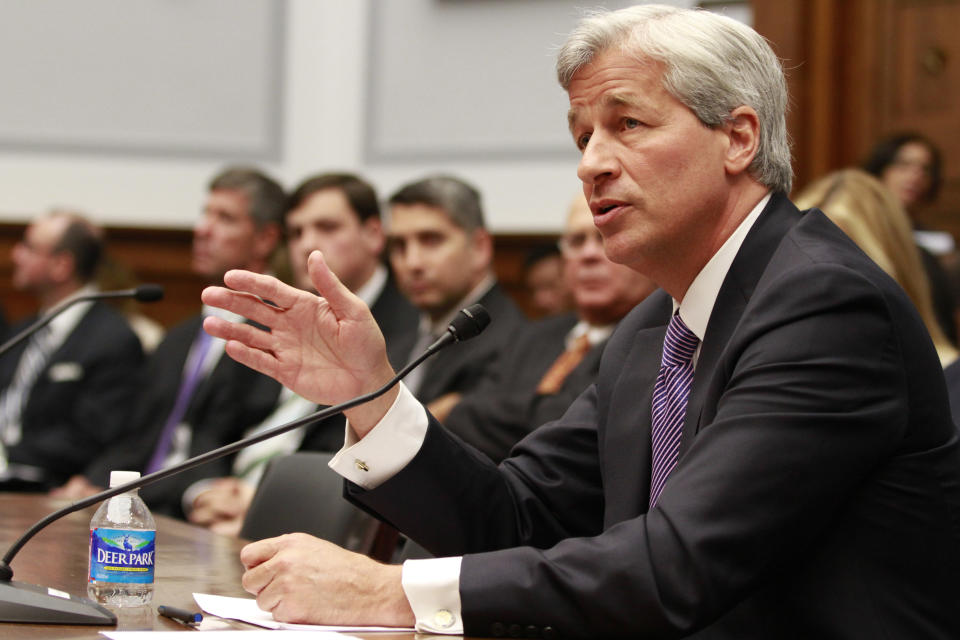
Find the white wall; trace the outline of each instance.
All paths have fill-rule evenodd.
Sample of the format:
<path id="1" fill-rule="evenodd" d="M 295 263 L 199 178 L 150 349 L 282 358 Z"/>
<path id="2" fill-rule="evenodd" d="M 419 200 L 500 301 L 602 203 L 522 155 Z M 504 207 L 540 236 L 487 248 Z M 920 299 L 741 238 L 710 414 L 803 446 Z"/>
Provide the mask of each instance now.
<path id="1" fill-rule="evenodd" d="M 580 187 L 575 175 L 576 156 L 565 130 L 565 97 L 553 78 L 553 51 L 576 20 L 578 3 L 565 0 L 285 0 L 195 0 L 208 10 L 204 19 L 213 19 L 210 4 L 225 3 L 220 25 L 209 28 L 209 47 L 215 53 L 241 21 L 227 9 L 259 11 L 278 2 L 284 16 L 280 71 L 271 78 L 282 88 L 280 96 L 259 96 L 263 114 L 279 103 L 279 132 L 267 126 L 249 136 L 264 148 L 248 153 L 240 143 L 224 151 L 198 141 L 195 148 L 152 143 L 146 132 L 121 132 L 129 144 L 82 144 L 30 143 L 30 136 L 12 137 L 9 122 L 0 124 L 0 220 L 23 221 L 55 204 L 80 208 L 102 223 L 110 225 L 188 227 L 194 222 L 209 177 L 226 163 L 245 160 L 257 163 L 290 188 L 309 174 L 327 170 L 355 170 L 370 179 L 384 197 L 403 183 L 435 171 L 453 172 L 476 184 L 484 195 L 489 225 L 496 232 L 555 231 L 572 196 Z M 70 67 L 81 56 L 54 41 L 18 1 L 0 0 L 0 23 L 13 30 L 36 30 L 35 45 L 0 54 L 9 63 L 19 57 L 24 65 L 36 54 L 55 58 L 69 73 L 98 74 L 89 82 L 73 83 L 72 90 L 109 86 L 117 70 Z M 244 100 L 263 83 L 255 64 L 211 76 L 203 88 L 221 100 Z M 35 84 L 3 99 L 19 101 L 20 112 L 71 114 L 71 94 L 54 101 L 43 77 L 35 77 Z M 93 41 L 104 20 L 96 11 L 127 12 L 132 0 L 85 0 L 89 22 L 73 27 Z M 138 12 L 161 11 L 171 32 L 169 12 L 187 10 L 192 5 L 170 0 L 133 0 Z M 151 82 L 142 58 L 117 54 L 120 67 L 128 58 L 139 67 L 122 75 L 127 81 Z M 195 97 L 180 86 L 170 101 L 196 114 Z M 35 0 L 55 17 L 72 0 Z M 160 39 L 179 51 L 177 33 L 161 32 Z M 260 32 L 250 48 L 269 58 Z M 0 83 L 9 86 L 18 79 L 0 69 Z M 125 86 L 116 87 L 118 109 L 134 107 L 122 104 Z M 624 6 L 630 2 L 607 2 L 608 7 Z M 693 0 L 674 0 L 674 4 L 689 5 Z"/>

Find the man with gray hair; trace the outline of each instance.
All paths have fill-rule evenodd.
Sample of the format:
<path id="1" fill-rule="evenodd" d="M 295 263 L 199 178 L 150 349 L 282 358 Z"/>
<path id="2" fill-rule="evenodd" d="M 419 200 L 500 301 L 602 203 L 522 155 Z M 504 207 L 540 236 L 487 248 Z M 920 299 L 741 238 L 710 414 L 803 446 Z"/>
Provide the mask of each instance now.
<path id="1" fill-rule="evenodd" d="M 902 290 L 817 209 L 801 213 L 789 202 L 790 170 L 784 126 L 785 90 L 779 62 L 764 40 L 743 24 L 709 12 L 650 5 L 590 16 L 567 38 L 557 67 L 570 101 L 569 127 L 582 156 L 577 170 L 608 257 L 648 276 L 662 287 L 622 320 L 605 351 L 596 383 L 577 399 L 562 418 L 531 433 L 498 468 L 448 434 L 402 387 L 347 412 L 350 427 L 345 448 L 330 465 L 349 480 L 348 495 L 442 558 L 384 566 L 304 535 L 259 541 L 243 549 L 244 585 L 275 618 L 301 622 L 411 624 L 435 632 L 518 637 L 865 638 L 957 638 L 956 580 L 960 567 L 960 450 L 938 358 L 923 324 Z M 205 327 L 230 340 L 228 352 L 322 402 L 335 403 L 378 387 L 392 375 L 369 314 L 338 284 L 315 253 L 309 266 L 323 303 L 255 274 L 229 272 L 227 285 L 276 301 L 286 312 L 280 316 L 248 295 L 218 287 L 204 291 L 204 300 L 261 318 L 275 318 L 271 335 L 210 318 Z M 337 394 L 322 392 L 332 377 L 343 384 Z"/>

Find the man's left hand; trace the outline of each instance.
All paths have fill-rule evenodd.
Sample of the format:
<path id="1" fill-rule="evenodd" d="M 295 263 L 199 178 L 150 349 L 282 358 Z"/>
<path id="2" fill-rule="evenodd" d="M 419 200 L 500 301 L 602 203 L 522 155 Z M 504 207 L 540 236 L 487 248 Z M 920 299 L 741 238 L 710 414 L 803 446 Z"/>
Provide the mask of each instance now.
<path id="1" fill-rule="evenodd" d="M 401 565 L 384 565 L 362 555 L 347 551 L 331 543 L 303 533 L 293 533 L 252 543 L 241 550 L 241 559 L 246 569 L 242 582 L 244 589 L 255 595 L 260 608 L 271 612 L 278 621 L 297 623 L 340 625 L 370 625 L 413 627 L 416 620 L 401 586 Z"/>

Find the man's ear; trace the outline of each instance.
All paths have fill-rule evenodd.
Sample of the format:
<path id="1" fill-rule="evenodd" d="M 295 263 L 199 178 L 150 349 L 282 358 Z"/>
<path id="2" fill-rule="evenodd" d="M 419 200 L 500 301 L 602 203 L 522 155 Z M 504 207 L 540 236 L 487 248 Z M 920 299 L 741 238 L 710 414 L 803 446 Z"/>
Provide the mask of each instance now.
<path id="1" fill-rule="evenodd" d="M 76 270 L 76 262 L 73 254 L 65 250 L 61 250 L 55 252 L 51 257 L 48 275 L 51 281 L 61 284 L 77 277 Z"/>
<path id="2" fill-rule="evenodd" d="M 379 257 L 383 255 L 386 245 L 386 238 L 383 227 L 382 221 L 376 217 L 369 217 L 361 223 L 361 236 L 366 244 L 371 253 Z"/>
<path id="3" fill-rule="evenodd" d="M 268 260 L 280 242 L 282 234 L 279 224 L 269 223 L 264 225 L 259 229 L 255 231 L 254 240 L 254 250 L 260 260 Z"/>
<path id="4" fill-rule="evenodd" d="M 746 106 L 740 106 L 733 110 L 724 126 L 729 142 L 725 155 L 725 168 L 728 174 L 737 175 L 747 171 L 758 151 L 760 141 L 759 120 L 758 115 L 752 107 Z"/>
<path id="5" fill-rule="evenodd" d="M 486 229 L 480 228 L 472 230 L 470 240 L 474 250 L 474 255 L 477 259 L 476 263 L 478 267 L 488 268 L 492 267 L 493 255 L 493 239 L 490 233 Z"/>

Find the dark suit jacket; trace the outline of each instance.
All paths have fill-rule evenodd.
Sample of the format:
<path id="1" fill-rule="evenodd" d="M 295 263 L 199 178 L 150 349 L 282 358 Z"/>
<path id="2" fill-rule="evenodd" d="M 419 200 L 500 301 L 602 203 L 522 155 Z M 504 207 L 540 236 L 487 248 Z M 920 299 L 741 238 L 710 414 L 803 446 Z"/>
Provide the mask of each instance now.
<path id="1" fill-rule="evenodd" d="M 53 354 L 32 388 L 22 415 L 22 441 L 7 452 L 11 462 L 39 467 L 46 471 L 46 483 L 53 487 L 61 484 L 72 475 L 81 472 L 86 464 L 125 433 L 128 427 L 127 417 L 133 405 L 138 373 L 143 361 L 141 344 L 122 316 L 104 303 L 95 302 L 83 316 L 72 332 Z M 0 359 L 0 389 L 10 384 L 28 340 L 24 341 Z M 37 319 L 32 318 L 14 331 L 18 332 Z"/>
<path id="2" fill-rule="evenodd" d="M 87 466 L 85 474 L 95 484 L 106 487 L 110 470 L 122 469 L 143 471 L 153 452 L 177 396 L 185 362 L 195 336 L 201 329 L 201 319 L 199 315 L 171 329 L 149 359 L 135 401 L 135 408 L 125 427 L 126 437 Z M 273 408 L 279 394 L 280 385 L 271 379 L 233 360 L 224 353 L 207 377 L 199 383 L 190 400 L 183 420 L 193 428 L 188 455 L 194 456 L 241 438 L 247 428 L 263 420 Z M 140 494 L 151 508 L 161 513 L 181 515 L 180 497 L 187 486 L 200 479 L 229 474 L 230 457 L 217 460 L 143 488 Z"/>
<path id="3" fill-rule="evenodd" d="M 557 422 L 532 432 L 498 469 L 432 422 L 418 456 L 394 477 L 370 493 L 348 485 L 349 492 L 437 555 L 464 554 L 459 587 L 467 635 L 491 635 L 512 625 L 555 628 L 562 636 L 724 639 L 861 638 L 960 638 L 956 599 L 960 560 L 960 451 L 937 355 L 912 304 L 898 287 L 818 211 L 801 214 L 783 196 L 775 195 L 747 236 L 719 292 L 696 367 L 678 462 L 653 510 L 648 510 L 650 467 L 650 406 L 671 302 L 657 292 L 624 319 L 605 350 L 598 379 Z"/>
<path id="4" fill-rule="evenodd" d="M 427 403 L 451 392 L 465 393 L 471 391 L 486 377 L 497 377 L 499 373 L 499 363 L 508 342 L 526 323 L 523 314 L 498 284 L 494 284 L 478 301 L 487 309 L 492 321 L 482 334 L 466 342 L 453 345 L 441 351 L 426 362 L 422 382 L 416 396 L 420 401 Z M 409 354 L 409 359 L 420 354 Z"/>
<path id="5" fill-rule="evenodd" d="M 528 325 L 511 339 L 499 367 L 500 379 L 485 381 L 474 390 L 464 396 L 443 423 L 446 428 L 487 455 L 497 463 L 505 458 L 512 447 L 535 427 L 560 417 L 581 392 L 594 382 L 599 370 L 600 358 L 606 341 L 594 345 L 577 367 L 569 374 L 558 391 L 552 394 L 541 394 L 536 391 L 539 382 L 550 367 L 566 348 L 565 339 L 578 320 L 575 314 L 569 313 L 543 319 Z"/>

